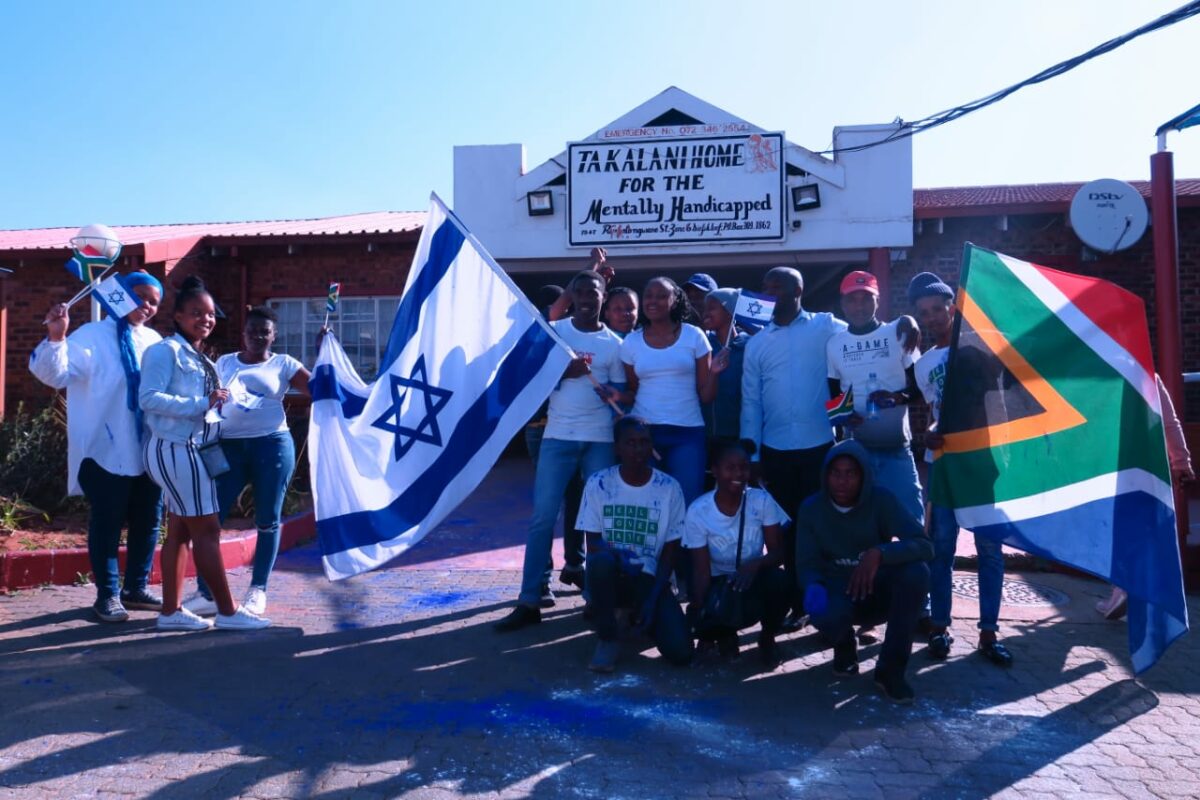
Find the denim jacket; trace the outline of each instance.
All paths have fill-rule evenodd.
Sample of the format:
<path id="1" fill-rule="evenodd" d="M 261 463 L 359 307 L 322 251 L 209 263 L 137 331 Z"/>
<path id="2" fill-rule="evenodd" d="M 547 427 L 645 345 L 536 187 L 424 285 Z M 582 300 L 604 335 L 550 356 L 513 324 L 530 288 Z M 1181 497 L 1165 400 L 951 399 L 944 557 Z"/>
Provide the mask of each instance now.
<path id="1" fill-rule="evenodd" d="M 206 371 L 201 360 L 207 361 L 215 376 L 215 366 L 206 358 L 198 353 L 178 333 L 148 348 L 142 358 L 139 404 L 145 413 L 145 422 L 153 435 L 170 442 L 184 443 L 190 440 L 198 444 L 216 438 L 218 426 L 204 422 L 204 418 L 209 406 L 209 395 L 216 387 L 206 385 Z"/>

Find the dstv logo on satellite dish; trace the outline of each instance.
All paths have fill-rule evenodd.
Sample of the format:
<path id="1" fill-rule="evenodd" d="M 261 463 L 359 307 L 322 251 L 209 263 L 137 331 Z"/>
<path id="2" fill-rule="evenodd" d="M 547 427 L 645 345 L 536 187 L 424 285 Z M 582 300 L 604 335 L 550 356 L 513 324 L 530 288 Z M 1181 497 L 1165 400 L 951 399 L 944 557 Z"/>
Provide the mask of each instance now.
<path id="1" fill-rule="evenodd" d="M 1097 208 L 1116 208 L 1116 202 L 1121 200 L 1126 195 L 1109 192 L 1090 192 L 1088 195 L 1089 200 L 1095 203 Z"/>

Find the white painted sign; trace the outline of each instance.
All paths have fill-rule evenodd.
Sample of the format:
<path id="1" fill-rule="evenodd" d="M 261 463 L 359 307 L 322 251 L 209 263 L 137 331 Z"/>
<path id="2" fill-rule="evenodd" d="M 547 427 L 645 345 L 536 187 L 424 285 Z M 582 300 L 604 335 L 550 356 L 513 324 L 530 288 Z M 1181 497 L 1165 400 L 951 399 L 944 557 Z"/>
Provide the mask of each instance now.
<path id="1" fill-rule="evenodd" d="M 568 204 L 570 245 L 575 246 L 768 240 L 781 240 L 785 237 L 783 133 L 754 134 L 625 141 L 580 142 L 568 145 Z"/>

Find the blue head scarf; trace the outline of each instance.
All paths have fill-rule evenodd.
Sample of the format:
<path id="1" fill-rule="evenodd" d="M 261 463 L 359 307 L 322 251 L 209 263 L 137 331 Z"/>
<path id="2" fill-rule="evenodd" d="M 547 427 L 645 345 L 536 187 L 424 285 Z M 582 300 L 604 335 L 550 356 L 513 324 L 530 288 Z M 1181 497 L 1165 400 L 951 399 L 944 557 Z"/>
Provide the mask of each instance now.
<path id="1" fill-rule="evenodd" d="M 127 319 L 123 317 L 116 321 L 119 353 L 126 379 L 127 393 L 126 400 L 128 409 L 134 413 L 137 429 L 140 437 L 143 429 L 143 415 L 138 400 L 140 385 L 140 367 L 134 347 L 131 326 Z M 136 271 L 123 276 L 123 281 L 130 290 L 139 285 L 148 285 L 157 289 L 161 298 L 163 287 L 155 277 L 146 272 Z"/>

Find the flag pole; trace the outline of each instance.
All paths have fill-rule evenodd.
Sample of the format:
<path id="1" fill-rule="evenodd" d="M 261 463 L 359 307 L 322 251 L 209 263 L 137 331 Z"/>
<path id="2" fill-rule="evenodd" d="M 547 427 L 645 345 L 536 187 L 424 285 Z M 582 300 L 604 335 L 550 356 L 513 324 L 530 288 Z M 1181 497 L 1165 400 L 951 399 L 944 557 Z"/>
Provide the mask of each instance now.
<path id="1" fill-rule="evenodd" d="M 115 263 L 104 270 L 100 275 L 78 292 L 69 300 L 65 304 L 68 309 L 74 305 L 96 289 L 103 280 L 107 277 L 118 267 Z M 48 325 L 47 321 L 43 320 L 42 325 Z"/>

